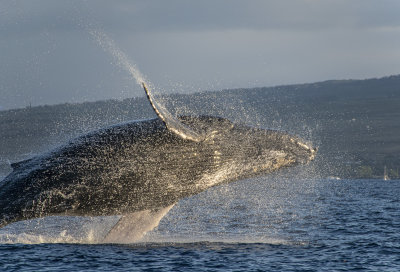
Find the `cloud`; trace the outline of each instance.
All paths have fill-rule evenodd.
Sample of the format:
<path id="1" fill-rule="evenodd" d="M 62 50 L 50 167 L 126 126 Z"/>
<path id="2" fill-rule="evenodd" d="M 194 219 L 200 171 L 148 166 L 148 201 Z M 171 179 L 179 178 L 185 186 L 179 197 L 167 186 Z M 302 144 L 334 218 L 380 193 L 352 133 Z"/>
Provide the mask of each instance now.
<path id="1" fill-rule="evenodd" d="M 109 25 L 114 25 L 120 28 L 131 31 L 204 31 L 234 29 L 256 29 L 260 30 L 273 29 L 307 30 L 333 28 L 341 28 L 356 27 L 361 28 L 389 26 L 400 26 L 400 18 L 397 13 L 400 8 L 400 2 L 396 0 L 384 0 L 380 1 L 366 0 L 327 0 L 323 1 L 303 0 L 282 1 L 260 0 L 243 1 L 239 0 L 209 0 L 197 1 L 175 0 L 165 1 L 161 0 L 149 1 L 124 1 L 110 4 L 110 2 L 102 0 L 100 6 L 97 1 L 87 1 L 88 7 L 100 13 L 101 17 L 107 20 Z M 118 14 L 118 18 L 114 18 L 113 14 Z"/>
<path id="2" fill-rule="evenodd" d="M 130 80 L 129 74 L 114 65 L 112 57 L 94 42 L 87 30 L 99 29 L 107 33 L 130 59 L 160 88 L 177 91 L 263 86 L 343 78 L 363 78 L 400 73 L 400 15 L 400 1 L 396 0 L 293 0 L 289 1 L 255 0 L 205 0 L 199 1 L 177 0 L 164 0 L 110 1 L 106 0 L 66 1 L 43 0 L 37 1 L 14 1 L 2 0 L 0 4 L 0 69 L 0 94 L 2 106 L 7 108 L 50 103 L 75 102 L 142 95 L 142 90 Z"/>
<path id="3" fill-rule="evenodd" d="M 295 30 L 310 31 L 318 29 L 341 28 L 364 28 L 393 27 L 400 26 L 400 17 L 397 12 L 400 8 L 400 0 L 383 0 L 379 1 L 369 0 L 327 0 L 323 1 L 307 0 L 278 1 L 274 0 L 251 0 L 247 1 L 237 0 L 213 0 L 191 1 L 184 0 L 120 1 L 97 0 L 77 1 L 62 1 L 42 0 L 40 1 L 3 1 L 0 7 L 4 14 L 0 20 L 3 26 L 3 32 L 10 34 L 25 31 L 37 32 L 46 28 L 61 31 L 75 30 L 83 17 L 99 18 L 102 25 L 113 32 L 126 31 L 133 33 L 164 32 L 233 30 L 238 29 L 267 30 L 275 29 L 282 30 Z"/>

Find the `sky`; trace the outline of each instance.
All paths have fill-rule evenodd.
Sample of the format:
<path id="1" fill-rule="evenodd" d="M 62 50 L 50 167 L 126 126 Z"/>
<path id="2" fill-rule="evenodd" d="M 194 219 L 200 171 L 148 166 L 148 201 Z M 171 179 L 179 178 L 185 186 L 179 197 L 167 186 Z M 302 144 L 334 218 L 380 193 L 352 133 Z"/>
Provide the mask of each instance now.
<path id="1" fill-rule="evenodd" d="M 2 0 L 0 4 L 0 110 L 48 104 L 71 103 L 109 99 L 121 99 L 144 95 L 142 89 L 123 66 L 119 65 L 113 51 L 89 33 L 101 33 L 108 37 L 115 47 L 162 93 L 178 92 L 182 93 L 233 88 L 248 88 L 313 82 L 334 79 L 360 79 L 400 74 L 400 0 L 394 0 L 177 0 L 147 0 L 117 1 L 95 0 L 65 1 L 43 0 L 32 1 Z"/>

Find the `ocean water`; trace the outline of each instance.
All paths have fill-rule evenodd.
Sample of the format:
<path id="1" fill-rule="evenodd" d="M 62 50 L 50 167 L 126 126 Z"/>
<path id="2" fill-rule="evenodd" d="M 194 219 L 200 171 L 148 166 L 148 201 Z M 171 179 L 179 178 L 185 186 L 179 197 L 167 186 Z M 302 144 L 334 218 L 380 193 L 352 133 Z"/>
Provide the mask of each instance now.
<path id="1" fill-rule="evenodd" d="M 162 220 L 157 228 L 147 234 L 140 242 L 133 244 L 101 244 L 101 238 L 118 218 L 66 218 L 56 217 L 13 224 L 0 230 L 0 271 L 400 271 L 400 181 L 366 180 L 337 180 L 284 178 L 278 175 L 241 181 L 213 188 L 196 196 L 181 200 Z"/>

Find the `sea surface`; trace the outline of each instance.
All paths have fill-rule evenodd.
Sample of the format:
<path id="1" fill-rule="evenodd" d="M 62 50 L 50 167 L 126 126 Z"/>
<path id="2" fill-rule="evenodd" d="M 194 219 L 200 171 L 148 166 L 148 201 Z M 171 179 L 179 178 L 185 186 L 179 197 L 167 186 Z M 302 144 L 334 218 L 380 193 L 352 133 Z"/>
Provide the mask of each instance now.
<path id="1" fill-rule="evenodd" d="M 70 218 L 56 217 L 13 224 L 0 230 L 0 271 L 400 271 L 400 181 L 311 179 L 282 178 L 278 176 L 257 178 L 213 188 L 196 196 L 181 200 L 162 220 L 159 226 L 144 237 L 142 241 L 134 244 L 101 244 L 101 238 L 118 219 L 114 217 L 88 218 Z"/>

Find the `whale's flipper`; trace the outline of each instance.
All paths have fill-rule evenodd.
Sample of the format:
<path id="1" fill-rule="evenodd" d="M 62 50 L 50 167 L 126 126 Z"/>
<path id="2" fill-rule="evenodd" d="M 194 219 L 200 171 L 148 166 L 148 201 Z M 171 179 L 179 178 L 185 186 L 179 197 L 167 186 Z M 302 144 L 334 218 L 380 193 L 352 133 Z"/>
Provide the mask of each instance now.
<path id="1" fill-rule="evenodd" d="M 171 131 L 175 133 L 184 139 L 186 139 L 194 141 L 199 142 L 205 139 L 205 136 L 198 133 L 192 129 L 181 122 L 175 117 L 163 106 L 156 102 L 153 98 L 149 88 L 142 82 L 143 87 L 152 107 L 158 116 L 165 124 L 167 128 Z"/>
<path id="2" fill-rule="evenodd" d="M 124 214 L 117 223 L 109 232 L 106 236 L 103 241 L 105 243 L 121 243 L 123 244 L 136 242 L 142 238 L 147 232 L 152 230 L 157 227 L 160 221 L 168 212 L 175 204 L 160 209 L 155 211 L 146 210 L 125 215 Z"/>

